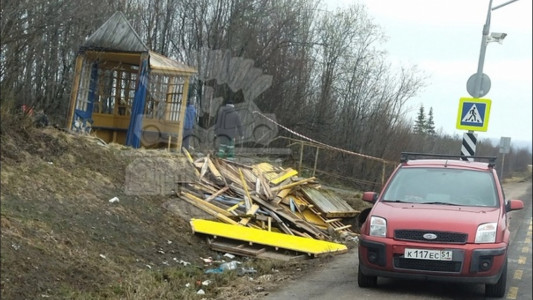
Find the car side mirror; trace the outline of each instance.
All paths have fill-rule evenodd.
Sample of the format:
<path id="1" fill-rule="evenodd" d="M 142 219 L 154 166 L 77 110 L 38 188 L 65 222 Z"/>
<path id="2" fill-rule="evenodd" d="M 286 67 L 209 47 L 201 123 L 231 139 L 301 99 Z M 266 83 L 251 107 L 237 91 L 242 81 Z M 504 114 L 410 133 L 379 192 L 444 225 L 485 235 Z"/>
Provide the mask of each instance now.
<path id="1" fill-rule="evenodd" d="M 506 210 L 507 212 L 515 210 L 519 210 L 524 208 L 524 205 L 522 200 L 516 200 L 512 199 L 514 200 L 508 200 L 506 204 Z"/>
<path id="2" fill-rule="evenodd" d="M 364 192 L 362 198 L 362 200 L 367 202 L 374 203 L 375 203 L 378 197 L 378 193 L 374 192 Z"/>

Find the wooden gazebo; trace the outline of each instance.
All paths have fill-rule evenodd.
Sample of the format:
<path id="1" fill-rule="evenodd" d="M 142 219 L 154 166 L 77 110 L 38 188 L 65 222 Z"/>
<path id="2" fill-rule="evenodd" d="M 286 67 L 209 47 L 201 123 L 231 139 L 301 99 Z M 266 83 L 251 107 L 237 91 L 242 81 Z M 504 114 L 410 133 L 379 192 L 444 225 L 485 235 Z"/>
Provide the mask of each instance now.
<path id="1" fill-rule="evenodd" d="M 196 73 L 196 69 L 149 50 L 121 12 L 117 12 L 87 39 L 80 49 L 77 57 L 68 118 L 67 128 L 76 131 L 82 130 L 93 134 L 107 142 L 113 142 L 127 145 L 137 148 L 174 147 L 181 148 L 183 122 L 184 118 L 190 77 Z"/>

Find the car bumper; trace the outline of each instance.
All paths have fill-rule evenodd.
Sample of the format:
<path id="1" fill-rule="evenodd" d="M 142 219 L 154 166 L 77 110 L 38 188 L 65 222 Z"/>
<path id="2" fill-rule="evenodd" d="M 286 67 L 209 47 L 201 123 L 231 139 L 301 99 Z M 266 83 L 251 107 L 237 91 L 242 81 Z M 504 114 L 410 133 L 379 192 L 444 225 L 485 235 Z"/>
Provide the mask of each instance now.
<path id="1" fill-rule="evenodd" d="M 493 284 L 497 282 L 502 273 L 506 258 L 506 249 L 505 244 L 491 245 L 484 245 L 488 248 L 480 248 L 472 249 L 470 245 L 427 244 L 409 243 L 388 244 L 383 242 L 360 239 L 359 244 L 359 262 L 361 271 L 364 275 L 397 278 L 426 280 Z M 403 254 L 405 248 L 445 249 L 453 251 L 453 261 L 418 260 L 406 259 Z"/>

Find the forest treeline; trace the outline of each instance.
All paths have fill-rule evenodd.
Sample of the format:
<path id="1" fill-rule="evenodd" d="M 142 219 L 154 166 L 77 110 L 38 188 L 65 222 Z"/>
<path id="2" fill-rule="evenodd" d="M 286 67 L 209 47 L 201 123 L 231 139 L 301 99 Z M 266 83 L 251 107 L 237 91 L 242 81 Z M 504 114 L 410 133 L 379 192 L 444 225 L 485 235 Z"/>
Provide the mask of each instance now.
<path id="1" fill-rule="evenodd" d="M 68 110 L 75 59 L 77 52 L 86 39 L 117 11 L 122 11 L 147 46 L 154 51 L 183 62 L 200 70 L 207 67 L 203 49 L 230 51 L 232 56 L 253 60 L 253 66 L 272 76 L 272 85 L 254 100 L 261 111 L 275 114 L 277 121 L 284 126 L 316 141 L 353 152 L 397 162 L 401 151 L 460 154 L 462 136 L 451 136 L 441 132 L 415 130 L 415 121 L 407 119 L 408 101 L 424 88 L 426 77 L 416 66 L 392 67 L 387 60 L 386 49 L 380 48 L 387 35 L 368 13 L 364 4 L 356 3 L 345 9 L 325 10 L 322 1 L 308 0 L 39 0 L 2 0 L 1 15 L 1 59 L 0 77 L 2 106 L 10 102 L 16 108 L 24 104 L 44 111 L 54 123 L 64 126 Z M 320 151 L 317 168 L 326 172 L 333 172 L 347 178 L 363 178 L 373 183 L 381 182 L 383 174 L 380 164 L 338 151 Z M 524 172 L 531 163 L 531 150 L 513 148 L 505 157 L 504 175 L 509 176 L 516 172 Z M 499 145 L 494 145 L 489 141 L 478 141 L 476 156 L 499 156 Z M 308 147 L 303 158 L 307 164 L 313 165 L 316 153 L 314 149 Z M 193 78 L 194 93 L 200 95 L 206 82 Z M 226 93 L 227 87 L 216 87 L 215 93 Z M 280 135 L 297 137 L 280 129 Z"/>

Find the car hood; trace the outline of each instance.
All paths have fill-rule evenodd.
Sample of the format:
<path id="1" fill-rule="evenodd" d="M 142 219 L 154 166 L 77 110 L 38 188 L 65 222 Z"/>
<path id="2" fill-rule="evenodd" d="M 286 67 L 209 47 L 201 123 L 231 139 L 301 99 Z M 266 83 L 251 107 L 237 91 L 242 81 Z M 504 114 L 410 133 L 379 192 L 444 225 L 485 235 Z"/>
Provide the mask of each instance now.
<path id="1" fill-rule="evenodd" d="M 499 222 L 500 215 L 500 211 L 498 207 L 470 207 L 429 204 L 399 203 L 391 203 L 377 202 L 372 210 L 371 215 L 386 218 L 389 232 L 398 229 L 414 230 L 418 229 L 425 230 L 448 231 L 461 232 L 468 233 L 470 237 L 475 236 L 476 231 L 479 224 L 491 222 Z"/>

